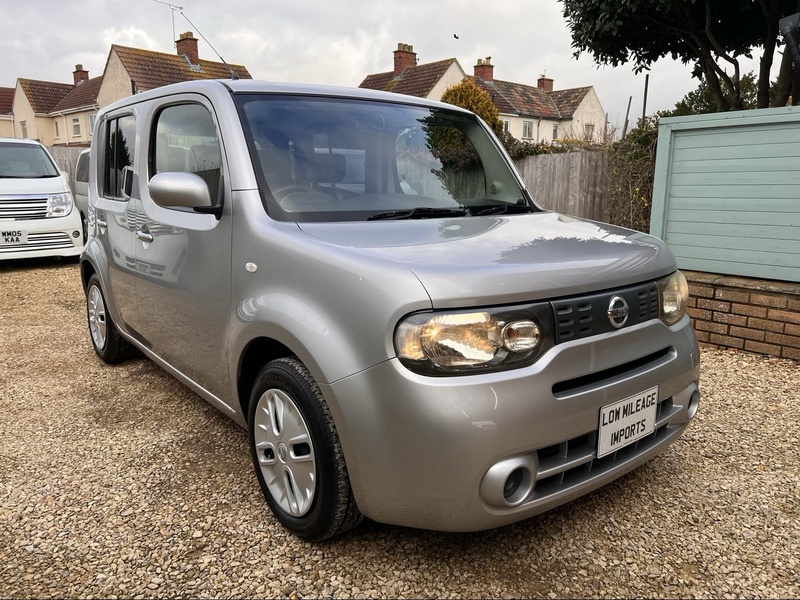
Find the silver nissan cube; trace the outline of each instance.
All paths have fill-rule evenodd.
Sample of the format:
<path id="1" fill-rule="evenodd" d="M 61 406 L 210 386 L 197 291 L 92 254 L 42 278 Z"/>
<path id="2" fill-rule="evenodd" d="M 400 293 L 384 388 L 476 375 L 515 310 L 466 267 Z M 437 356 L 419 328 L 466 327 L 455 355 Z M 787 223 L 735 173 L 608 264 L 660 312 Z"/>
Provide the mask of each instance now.
<path id="1" fill-rule="evenodd" d="M 496 137 L 476 115 L 453 106 L 406 96 L 343 88 L 218 80 L 182 83 L 139 94 L 106 107 L 97 117 L 91 153 L 87 244 L 81 260 L 90 336 L 99 358 L 113 364 L 141 352 L 247 430 L 256 478 L 275 518 L 302 539 L 321 540 L 346 532 L 365 516 L 379 522 L 446 531 L 475 531 L 516 522 L 586 494 L 654 457 L 679 437 L 699 408 L 699 351 L 687 313 L 687 284 L 667 246 L 650 235 L 546 211 L 537 206 Z"/>

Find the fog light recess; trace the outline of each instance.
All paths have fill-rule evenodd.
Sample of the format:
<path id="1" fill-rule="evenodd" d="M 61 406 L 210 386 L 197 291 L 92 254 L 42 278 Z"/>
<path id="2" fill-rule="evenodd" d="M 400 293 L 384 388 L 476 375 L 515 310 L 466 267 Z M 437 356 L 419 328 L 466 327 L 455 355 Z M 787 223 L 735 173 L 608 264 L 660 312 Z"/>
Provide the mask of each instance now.
<path id="1" fill-rule="evenodd" d="M 687 410 L 689 419 L 694 417 L 698 409 L 701 395 L 698 389 L 692 395 L 689 402 Z"/>
<path id="2" fill-rule="evenodd" d="M 481 496 L 488 505 L 494 508 L 508 508 L 517 506 L 525 501 L 533 491 L 535 486 L 535 476 L 538 467 L 536 454 L 529 454 L 502 460 L 491 467 L 483 477 L 480 487 Z"/>

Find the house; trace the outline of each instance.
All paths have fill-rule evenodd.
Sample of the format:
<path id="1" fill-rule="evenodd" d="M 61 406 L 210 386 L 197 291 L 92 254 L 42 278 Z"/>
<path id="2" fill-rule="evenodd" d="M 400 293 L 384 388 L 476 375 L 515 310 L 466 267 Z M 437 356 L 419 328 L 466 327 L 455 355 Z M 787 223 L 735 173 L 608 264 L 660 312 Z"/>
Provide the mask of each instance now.
<path id="1" fill-rule="evenodd" d="M 171 54 L 115 45 L 111 46 L 103 75 L 92 79 L 81 64 L 76 65 L 72 84 L 17 78 L 17 88 L 0 88 L 0 134 L 12 137 L 36 139 L 47 146 L 80 145 L 86 146 L 90 144 L 95 117 L 99 109 L 118 100 L 136 93 L 169 84 L 197 79 L 223 78 L 229 80 L 234 72 L 238 78 L 252 78 L 244 66 L 201 60 L 198 55 L 198 41 L 191 32 L 184 32 L 176 43 L 177 53 Z M 10 108 L 6 110 L 10 90 Z"/>
<path id="2" fill-rule="evenodd" d="M 14 88 L 0 87 L 0 137 L 14 137 L 13 132 L 13 106 Z"/>
<path id="3" fill-rule="evenodd" d="M 554 91 L 554 79 L 542 76 L 534 86 L 494 79 L 494 67 L 490 57 L 478 59 L 471 75 L 467 75 L 455 58 L 419 65 L 412 45 L 400 43 L 394 53 L 394 71 L 368 75 L 358 87 L 401 93 L 440 101 L 444 91 L 468 77 L 489 94 L 498 110 L 505 130 L 518 139 L 534 142 L 571 138 L 599 141 L 605 133 L 606 115 L 593 86 Z"/>
<path id="4" fill-rule="evenodd" d="M 138 93 L 173 83 L 201 79 L 231 79 L 233 72 L 239 79 L 251 79 L 252 77 L 244 66 L 200 59 L 198 53 L 198 41 L 191 32 L 181 33 L 176 43 L 176 54 L 171 54 L 116 45 L 112 45 L 107 59 L 103 77 L 103 82 L 98 94 L 98 103 L 101 108 L 119 99 Z"/>

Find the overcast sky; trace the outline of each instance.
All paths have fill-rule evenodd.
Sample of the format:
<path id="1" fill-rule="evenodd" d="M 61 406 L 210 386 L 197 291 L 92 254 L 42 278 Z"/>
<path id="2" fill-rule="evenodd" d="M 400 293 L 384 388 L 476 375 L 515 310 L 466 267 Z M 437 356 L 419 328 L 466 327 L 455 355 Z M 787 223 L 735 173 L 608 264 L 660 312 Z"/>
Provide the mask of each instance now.
<path id="1" fill-rule="evenodd" d="M 192 30 L 199 39 L 199 54 L 202 59 L 219 60 L 198 33 L 202 34 L 228 62 L 245 65 L 255 79 L 357 86 L 367 74 L 392 70 L 393 52 L 400 42 L 414 45 L 420 64 L 455 57 L 469 75 L 478 58 L 491 56 L 496 79 L 535 85 L 541 73 L 553 78 L 555 89 L 594 85 L 612 126 L 623 127 L 628 98 L 632 96 L 631 119 L 641 117 L 645 76 L 634 74 L 631 67 L 597 67 L 589 57 L 573 58 L 570 36 L 558 0 L 342 0 L 180 0 L 170 3 L 183 9 L 174 11 L 155 0 L 0 0 L 3 16 L 0 23 L 0 87 L 14 87 L 17 77 L 71 83 L 74 66 L 80 62 L 93 78 L 102 74 L 111 43 L 174 53 L 173 18 L 175 35 Z M 660 60 L 651 70 L 646 113 L 673 108 L 677 101 L 698 85 L 688 67 L 670 60 Z M 744 72 L 754 69 L 755 61 L 744 65 Z"/>

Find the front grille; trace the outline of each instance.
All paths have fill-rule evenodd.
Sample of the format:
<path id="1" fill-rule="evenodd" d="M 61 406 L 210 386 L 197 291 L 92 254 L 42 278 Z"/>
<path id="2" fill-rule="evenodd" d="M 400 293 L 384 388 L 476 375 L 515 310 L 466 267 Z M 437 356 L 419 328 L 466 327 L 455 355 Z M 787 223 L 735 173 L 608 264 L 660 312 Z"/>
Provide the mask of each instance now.
<path id="1" fill-rule="evenodd" d="M 585 434 L 536 451 L 538 459 L 535 490 L 527 501 L 540 502 L 552 495 L 580 485 L 589 479 L 612 469 L 620 463 L 628 460 L 658 445 L 668 435 L 667 422 L 681 409 L 673 404 L 672 398 L 668 398 L 658 403 L 655 431 L 649 435 L 624 447 L 619 450 L 600 459 L 596 458 L 598 431 L 594 430 Z"/>
<path id="2" fill-rule="evenodd" d="M 74 247 L 72 239 L 67 233 L 59 232 L 29 233 L 26 244 L 0 245 L 0 253 L 8 253 L 24 251 L 32 251 L 56 249 L 69 249 Z"/>
<path id="3" fill-rule="evenodd" d="M 0 220 L 4 219 L 19 220 L 42 219 L 47 217 L 47 209 L 48 197 L 40 195 L 0 195 Z"/>
<path id="4" fill-rule="evenodd" d="M 551 389 L 555 398 L 564 398 L 591 388 L 610 384 L 618 378 L 630 376 L 633 371 L 641 372 L 645 369 L 650 370 L 669 360 L 674 351 L 672 347 L 668 347 L 626 363 L 613 367 L 571 379 L 555 383 Z"/>
<path id="5" fill-rule="evenodd" d="M 555 338 L 556 344 L 584 338 L 616 330 L 608 316 L 609 306 L 613 297 L 618 296 L 624 298 L 629 308 L 629 316 L 623 327 L 635 325 L 651 319 L 658 318 L 659 312 L 658 286 L 653 282 L 627 288 L 557 300 L 551 302 L 556 327 Z"/>

